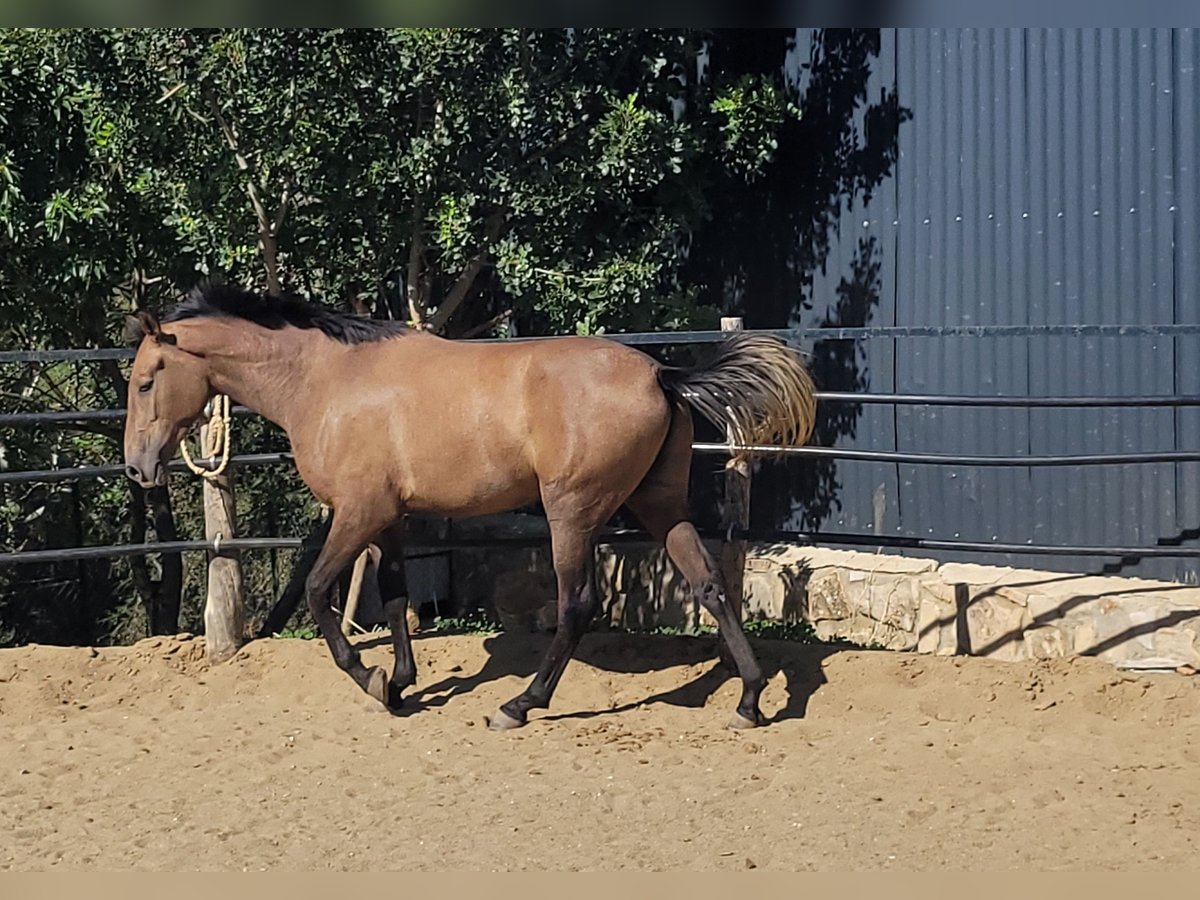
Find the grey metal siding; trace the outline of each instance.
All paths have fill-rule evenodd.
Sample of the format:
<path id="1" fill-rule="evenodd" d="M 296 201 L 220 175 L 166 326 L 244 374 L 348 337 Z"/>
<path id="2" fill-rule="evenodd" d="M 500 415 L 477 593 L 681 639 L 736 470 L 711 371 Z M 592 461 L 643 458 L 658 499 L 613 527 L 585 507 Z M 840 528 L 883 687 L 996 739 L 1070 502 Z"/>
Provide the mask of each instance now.
<path id="1" fill-rule="evenodd" d="M 1190 29 L 903 29 L 887 31 L 872 78 L 893 85 L 913 118 L 901 127 L 899 162 L 890 184 L 866 207 L 845 215 L 824 273 L 818 274 L 812 294 L 818 311 L 830 300 L 865 231 L 883 247 L 883 292 L 872 325 L 1157 324 L 1200 321 L 1200 188 L 1195 171 L 1200 150 L 1200 38 Z M 1146 545 L 1189 538 L 1200 525 L 1200 464 L 1081 467 L 1077 469 L 889 467 L 843 461 L 838 466 L 843 510 L 822 527 L 868 534 L 875 524 L 872 509 L 881 489 L 886 495 L 884 529 L 896 534 L 981 541 Z M 1200 349 L 1196 337 L 929 337 L 863 341 L 872 391 L 999 395 L 1200 393 Z M 865 410 L 856 434 L 845 445 L 934 452 L 984 454 L 1115 452 L 1200 448 L 1200 409 L 1009 410 L 902 407 Z M 1121 572 L 1195 581 L 1198 566 L 1191 560 L 1130 561 Z M 1094 571 L 1101 563 L 1089 559 L 975 556 L 980 560 Z"/>

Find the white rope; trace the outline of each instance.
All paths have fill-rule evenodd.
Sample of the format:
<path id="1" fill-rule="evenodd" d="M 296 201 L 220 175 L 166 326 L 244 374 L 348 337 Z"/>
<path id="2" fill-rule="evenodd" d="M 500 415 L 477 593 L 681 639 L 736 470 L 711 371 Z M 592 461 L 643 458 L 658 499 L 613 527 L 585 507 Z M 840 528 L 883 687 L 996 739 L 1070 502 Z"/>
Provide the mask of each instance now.
<path id="1" fill-rule="evenodd" d="M 214 479 L 223 473 L 229 464 L 231 443 L 230 404 L 228 395 L 217 395 L 210 404 L 211 413 L 201 450 L 202 455 L 208 458 L 209 467 L 201 466 L 194 462 L 187 447 L 186 437 L 180 444 L 181 453 L 186 464 L 193 473 L 207 479 Z"/>

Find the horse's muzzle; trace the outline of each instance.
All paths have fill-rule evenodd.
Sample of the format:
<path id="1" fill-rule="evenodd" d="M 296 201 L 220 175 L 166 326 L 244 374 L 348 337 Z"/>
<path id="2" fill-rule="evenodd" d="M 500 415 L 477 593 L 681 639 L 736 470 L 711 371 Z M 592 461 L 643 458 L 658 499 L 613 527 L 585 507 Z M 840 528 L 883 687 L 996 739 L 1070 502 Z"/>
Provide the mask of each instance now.
<path id="1" fill-rule="evenodd" d="M 156 460 L 153 465 L 153 471 L 148 473 L 134 463 L 128 463 L 125 467 L 125 475 L 145 489 L 166 485 L 166 470 L 161 461 Z"/>

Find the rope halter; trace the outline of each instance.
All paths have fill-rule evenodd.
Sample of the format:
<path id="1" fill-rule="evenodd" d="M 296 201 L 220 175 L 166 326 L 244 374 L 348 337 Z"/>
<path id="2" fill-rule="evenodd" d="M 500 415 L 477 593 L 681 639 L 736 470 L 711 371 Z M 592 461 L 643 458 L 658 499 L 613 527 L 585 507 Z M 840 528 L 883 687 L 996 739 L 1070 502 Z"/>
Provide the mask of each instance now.
<path id="1" fill-rule="evenodd" d="M 201 454 L 207 458 L 210 467 L 199 466 L 189 454 L 186 437 L 180 444 L 182 456 L 189 469 L 195 474 L 207 479 L 215 479 L 223 473 L 229 463 L 231 442 L 230 411 L 229 396 L 217 394 L 208 405 L 210 417 L 201 447 Z"/>

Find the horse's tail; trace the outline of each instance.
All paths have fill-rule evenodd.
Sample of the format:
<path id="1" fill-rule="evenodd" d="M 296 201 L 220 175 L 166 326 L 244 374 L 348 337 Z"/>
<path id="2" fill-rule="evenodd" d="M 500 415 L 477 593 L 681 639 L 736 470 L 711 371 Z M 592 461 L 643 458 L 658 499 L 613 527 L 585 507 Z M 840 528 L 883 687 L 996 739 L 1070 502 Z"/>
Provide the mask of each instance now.
<path id="1" fill-rule="evenodd" d="M 662 367 L 658 379 L 665 390 L 681 397 L 711 422 L 729 433 L 736 444 L 744 446 L 802 446 L 811 436 L 816 415 L 815 385 L 799 354 L 777 337 L 751 332 L 734 332 L 719 345 L 715 356 L 706 363 L 693 368 Z M 773 455 L 768 450 L 735 452 L 735 458 Z"/>

